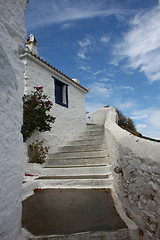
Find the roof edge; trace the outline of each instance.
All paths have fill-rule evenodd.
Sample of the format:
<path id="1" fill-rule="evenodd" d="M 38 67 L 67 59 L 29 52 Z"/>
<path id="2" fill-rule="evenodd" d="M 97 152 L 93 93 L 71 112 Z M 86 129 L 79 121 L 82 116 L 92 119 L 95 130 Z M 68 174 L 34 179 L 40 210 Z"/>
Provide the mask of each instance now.
<path id="1" fill-rule="evenodd" d="M 56 68 L 54 67 L 50 64 L 45 61 L 41 58 L 30 51 L 29 52 L 27 48 L 27 52 L 26 50 L 21 54 L 20 58 L 22 58 L 28 55 L 29 55 L 33 57 L 37 60 L 38 60 L 42 63 L 46 65 L 48 67 L 55 71 L 59 74 L 68 79 L 72 83 L 76 86 L 81 88 L 81 90 L 82 88 L 84 92 L 88 93 L 89 91 L 90 90 L 84 87 L 80 84 L 76 82 L 72 79 L 60 71 Z"/>

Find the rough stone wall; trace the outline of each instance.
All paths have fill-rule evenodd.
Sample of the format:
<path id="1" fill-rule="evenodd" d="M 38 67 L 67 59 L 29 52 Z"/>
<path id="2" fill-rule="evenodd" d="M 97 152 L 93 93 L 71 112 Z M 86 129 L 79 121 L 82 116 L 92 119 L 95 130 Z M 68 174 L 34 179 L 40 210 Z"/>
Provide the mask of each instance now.
<path id="1" fill-rule="evenodd" d="M 0 55 L 0 132 L 1 136 L 0 143 L 0 155 L 1 159 L 0 174 L 0 239 L 7 240 L 18 240 L 22 239 L 21 230 L 21 211 L 22 189 L 22 158 L 23 152 L 21 131 L 22 117 L 22 106 L 23 84 L 23 65 L 19 59 L 20 53 L 24 45 L 25 36 L 26 34 L 24 28 L 24 12 L 27 4 L 27 0 L 14 0 L 10 1 L 6 0 L 1 0 L 0 3 Z"/>
<path id="2" fill-rule="evenodd" d="M 28 140 L 27 143 L 28 144 L 34 140 L 32 139 L 40 138 L 40 139 L 44 138 L 47 142 L 50 147 L 50 152 L 56 152 L 57 148 L 63 145 L 68 141 L 74 138 L 78 134 L 86 128 L 85 109 L 85 93 L 80 90 L 71 84 L 66 82 L 65 78 L 60 75 L 55 75 L 56 73 L 49 68 L 44 66 L 44 64 L 39 62 L 35 62 L 35 58 L 31 55 L 31 60 L 27 57 L 28 58 L 20 57 L 25 64 L 25 93 L 28 93 L 33 90 L 35 86 L 43 86 L 44 93 L 48 96 L 53 103 L 53 107 L 50 113 L 56 118 L 56 120 L 52 127 L 52 129 L 50 132 L 38 133 L 33 134 Z M 54 80 L 52 76 L 60 80 L 69 85 L 68 90 L 68 96 L 69 104 L 67 108 L 55 103 L 55 99 L 54 92 L 55 92 L 54 85 Z"/>
<path id="3" fill-rule="evenodd" d="M 116 118 L 116 114 L 114 108 L 109 108 L 107 114 L 106 123 L 105 121 L 106 135 L 107 146 L 112 160 L 113 168 L 116 167 L 122 168 L 123 173 L 117 174 L 113 171 L 114 179 L 114 183 L 116 190 L 123 205 L 124 209 L 129 217 L 136 223 L 139 228 L 139 232 L 142 239 L 149 240 L 156 240 L 160 239 L 160 170 L 160 143 L 153 142 L 136 137 L 124 130 L 119 127 L 115 122 Z"/>

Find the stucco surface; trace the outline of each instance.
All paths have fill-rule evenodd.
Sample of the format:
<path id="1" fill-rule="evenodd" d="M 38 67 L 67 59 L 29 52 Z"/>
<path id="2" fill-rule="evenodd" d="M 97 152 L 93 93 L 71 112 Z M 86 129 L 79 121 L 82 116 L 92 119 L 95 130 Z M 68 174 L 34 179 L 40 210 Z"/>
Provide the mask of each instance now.
<path id="1" fill-rule="evenodd" d="M 57 73 L 43 63 L 38 60 L 33 56 L 29 55 L 29 57 L 21 56 L 21 58 L 25 65 L 25 93 L 29 93 L 33 90 L 35 86 L 43 86 L 45 94 L 50 97 L 50 99 L 53 103 L 53 107 L 50 113 L 51 114 L 56 117 L 56 122 L 52 125 L 52 129 L 50 132 L 40 133 L 34 133 L 27 142 L 28 145 L 33 139 L 40 138 L 44 138 L 47 142 L 50 147 L 50 152 L 55 152 L 59 147 L 64 145 L 68 141 L 72 139 L 86 128 L 85 113 L 85 92 L 74 86 L 74 84 L 69 83 L 66 78 Z M 69 85 L 68 90 L 68 97 L 69 103 L 67 108 L 55 103 L 55 91 L 54 80 L 52 76 L 60 80 Z"/>
<path id="2" fill-rule="evenodd" d="M 0 60 L 0 120 L 0 134 L 1 132 L 0 149 L 1 163 L 0 172 L 0 239 L 7 240 L 18 240 L 22 239 L 21 232 L 21 211 L 22 189 L 22 160 L 21 158 L 23 154 L 21 130 L 22 118 L 22 106 L 23 84 L 23 65 L 19 59 L 20 53 L 23 47 L 25 39 L 24 20 L 24 12 L 27 4 L 27 0 L 17 0 L 11 1 L 1 0 L 0 7 L 0 51 L 1 55 Z"/>

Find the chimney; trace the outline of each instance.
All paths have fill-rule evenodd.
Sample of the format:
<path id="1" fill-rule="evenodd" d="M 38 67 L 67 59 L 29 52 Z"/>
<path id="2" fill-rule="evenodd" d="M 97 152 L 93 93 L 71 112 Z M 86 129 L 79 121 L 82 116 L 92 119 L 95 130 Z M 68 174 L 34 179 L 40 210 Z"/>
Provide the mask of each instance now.
<path id="1" fill-rule="evenodd" d="M 30 34 L 27 40 L 26 44 L 26 48 L 27 48 L 34 54 L 38 56 L 37 46 L 38 46 L 37 42 L 33 34 Z"/>
<path id="2" fill-rule="evenodd" d="M 73 81 L 79 84 L 80 84 L 80 81 L 77 79 L 75 78 L 71 80 L 73 80 Z"/>

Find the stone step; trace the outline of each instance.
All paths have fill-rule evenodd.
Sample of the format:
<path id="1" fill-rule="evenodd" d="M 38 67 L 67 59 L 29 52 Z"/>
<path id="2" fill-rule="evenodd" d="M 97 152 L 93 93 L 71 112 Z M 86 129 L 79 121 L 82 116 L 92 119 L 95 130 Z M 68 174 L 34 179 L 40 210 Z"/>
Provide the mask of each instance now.
<path id="1" fill-rule="evenodd" d="M 87 134 L 85 135 L 81 135 L 77 137 L 77 140 L 104 140 L 104 133 L 103 135 L 101 134 L 97 135 Z"/>
<path id="2" fill-rule="evenodd" d="M 92 129 L 88 129 L 81 134 L 82 135 L 94 135 L 92 136 L 97 135 L 104 135 L 105 131 L 104 132 L 104 128 L 102 129 L 96 129 L 98 130 Z"/>
<path id="3" fill-rule="evenodd" d="M 38 184 L 35 184 L 39 187 L 38 188 L 78 188 L 84 189 L 87 188 L 96 188 L 94 189 L 101 188 L 111 188 L 113 179 L 112 176 L 94 176 L 90 177 L 87 176 L 85 177 L 77 176 L 68 177 L 66 176 L 62 177 L 62 176 L 58 178 L 59 177 L 55 177 L 52 179 L 40 179 L 34 181 Z"/>
<path id="4" fill-rule="evenodd" d="M 90 133 L 94 135 L 94 133 L 97 134 L 104 134 L 105 132 L 105 128 L 95 128 L 97 129 L 91 128 L 87 128 L 86 131 L 85 129 L 83 133 L 82 131 L 82 134 L 85 133 L 89 134 Z"/>
<path id="5" fill-rule="evenodd" d="M 86 157 L 82 158 L 83 157 L 79 158 L 75 158 L 69 159 L 71 158 L 55 159 L 46 159 L 45 166 L 48 167 L 63 167 L 80 166 L 86 167 L 89 166 L 104 166 L 111 163 L 110 158 L 108 157 Z"/>
<path id="6" fill-rule="evenodd" d="M 98 129 L 104 129 L 104 125 L 92 124 L 87 124 L 87 129 L 95 129 L 93 130 Z"/>
<path id="7" fill-rule="evenodd" d="M 74 167 L 76 166 L 62 167 L 45 168 L 29 169 L 28 170 L 26 173 L 30 174 L 31 171 L 33 175 L 47 176 L 67 176 L 80 175 L 84 176 L 89 175 L 98 175 L 102 174 L 103 175 L 107 174 L 111 174 L 111 165 L 103 166 L 99 165 L 101 166 L 89 166 L 85 167 L 81 166 Z"/>
<path id="8" fill-rule="evenodd" d="M 34 194 L 34 190 L 35 191 L 39 189 L 50 189 L 48 188 L 55 189 L 112 189 L 113 179 L 113 178 L 110 174 L 109 177 L 99 178 L 95 177 L 89 178 L 82 178 L 84 179 L 78 178 L 72 178 L 66 179 L 68 178 L 63 178 L 55 179 L 57 178 L 51 179 L 40 179 L 32 181 L 29 181 L 23 184 L 23 199 L 25 199 Z"/>
<path id="9" fill-rule="evenodd" d="M 66 152 L 60 152 L 52 154 L 48 154 L 48 158 L 51 159 L 58 159 L 71 158 L 69 159 L 76 158 L 80 158 L 93 157 L 97 158 L 95 157 L 106 157 L 108 155 L 108 151 L 104 150 L 100 150 L 102 151 L 93 151 L 77 152 L 70 152 L 64 153 Z"/>
<path id="10" fill-rule="evenodd" d="M 70 141 L 69 140 L 68 145 L 77 146 L 78 145 L 79 146 L 88 145 L 92 146 L 93 145 L 97 145 L 95 144 L 99 145 L 104 143 L 104 139 L 84 139 L 86 140 L 82 139 L 79 139 L 74 141 Z"/>
<path id="11" fill-rule="evenodd" d="M 114 231 L 103 231 L 91 232 L 77 233 L 60 235 L 36 236 L 37 237 L 31 236 L 27 239 L 29 240 L 66 240 L 129 240 L 133 239 L 130 237 L 129 230 L 128 228 L 124 229 L 118 229 Z M 134 240 L 138 240 L 139 239 L 134 239 Z"/>
<path id="12" fill-rule="evenodd" d="M 77 176 L 67 177 L 68 176 L 61 177 L 63 176 L 59 177 L 60 178 L 54 176 L 53 179 L 50 175 L 50 179 L 47 175 L 47 178 L 39 179 L 33 181 L 29 181 L 23 184 L 23 195 L 24 199 L 32 195 L 34 190 L 37 189 L 46 189 L 50 188 L 57 189 L 91 189 L 112 188 L 113 179 L 112 175 L 100 176 L 98 178 L 97 174 L 95 177 L 94 175 L 91 177 L 92 176 L 88 177 L 87 176 L 82 178 L 81 176 Z"/>
<path id="13" fill-rule="evenodd" d="M 76 151 L 80 152 L 83 151 L 81 152 L 88 151 L 98 151 L 105 150 L 105 146 L 107 145 L 101 144 L 97 144 L 93 145 L 82 145 L 78 146 L 80 145 L 74 146 L 73 145 L 71 146 L 72 145 L 68 146 L 60 147 L 58 148 L 59 152 L 67 152 L 65 153 L 70 152 L 78 152 Z"/>

